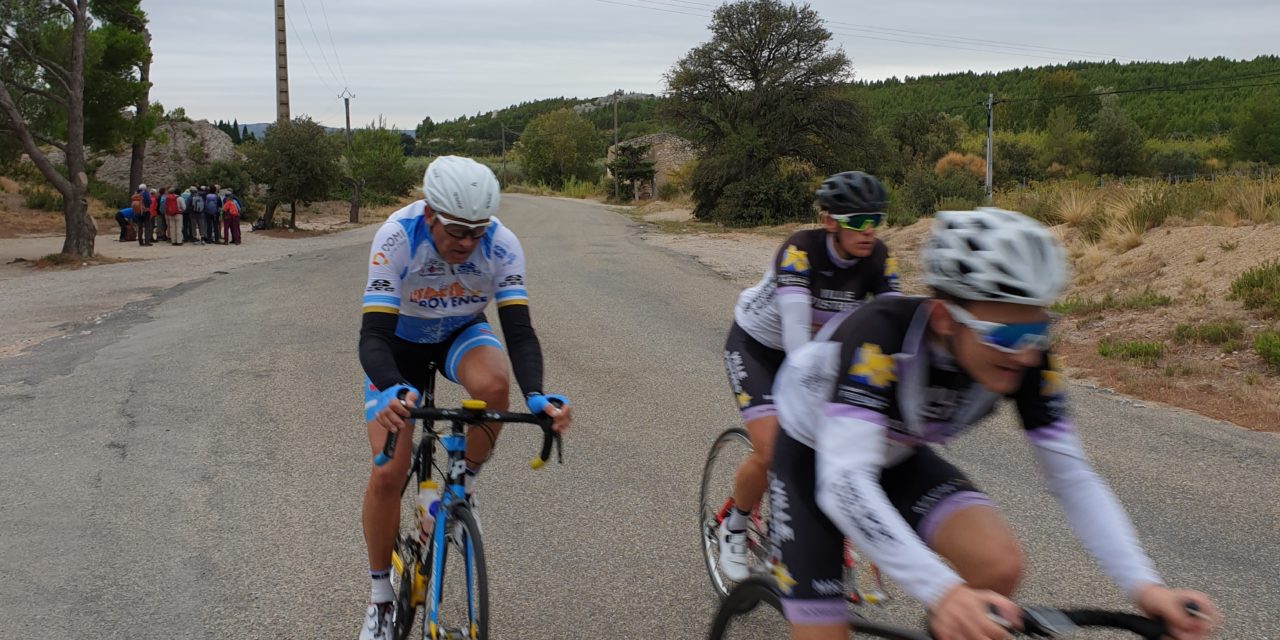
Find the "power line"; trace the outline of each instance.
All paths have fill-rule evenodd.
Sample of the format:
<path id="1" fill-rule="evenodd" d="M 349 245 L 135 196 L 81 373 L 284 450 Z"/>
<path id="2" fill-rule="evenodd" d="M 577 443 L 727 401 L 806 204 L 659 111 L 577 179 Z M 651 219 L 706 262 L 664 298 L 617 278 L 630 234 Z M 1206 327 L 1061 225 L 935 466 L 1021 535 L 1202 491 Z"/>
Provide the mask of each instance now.
<path id="1" fill-rule="evenodd" d="M 1066 55 L 1045 56 L 1022 51 L 1006 51 L 999 48 L 1022 47 L 1031 48 L 1026 45 L 1017 45 L 979 41 L 979 44 L 988 48 L 979 48 L 957 44 L 924 41 L 920 38 L 932 36 L 914 36 L 888 37 L 897 34 L 883 33 L 878 36 L 868 35 L 864 33 L 852 33 L 829 27 L 829 31 L 834 35 L 867 40 L 876 40 L 910 45 L 961 50 L 1000 55 L 1026 57 L 1057 61 L 1061 61 Z M 676 7 L 698 12 L 697 8 L 683 6 L 662 0 L 634 0 L 646 4 L 635 4 L 613 0 L 594 0 L 597 2 L 696 17 L 707 18 L 711 15 L 707 13 L 695 13 L 662 7 Z M 872 29 L 856 26 L 851 28 L 878 33 Z M 1044 52 L 1055 51 L 1051 48 L 1044 48 Z M 823 21 L 830 25 L 836 21 Z M 910 37 L 914 39 L 901 39 L 905 37 Z"/>
<path id="2" fill-rule="evenodd" d="M 331 93 L 337 93 L 319 71 L 308 51 L 304 41 L 301 38 L 293 22 L 286 19 L 294 35 L 295 39 L 302 48 L 304 55 L 313 69 L 317 78 L 325 85 L 327 91 Z"/>
<path id="3" fill-rule="evenodd" d="M 868 30 L 874 32 L 891 32 L 905 34 L 912 37 L 916 36 L 960 43 L 971 43 L 987 46 L 1066 54 L 1080 54 L 1095 57 L 1116 59 L 1135 60 L 1135 58 L 1106 54 L 1097 52 L 1031 45 L 974 38 L 927 33 L 879 26 L 867 25 L 831 20 L 824 20 L 827 24 L 839 25 L 843 28 L 849 28 L 857 30 Z"/>
<path id="4" fill-rule="evenodd" d="M 332 67 L 328 61 L 313 24 L 306 6 L 305 0 L 299 0 L 311 30 L 313 37 L 323 61 L 328 69 L 331 77 L 337 82 L 339 76 L 334 72 Z"/>
<path id="5" fill-rule="evenodd" d="M 326 28 L 334 55 L 339 67 L 339 70 L 342 76 L 344 86 L 349 86 L 336 46 L 327 16 L 327 11 L 325 7 L 324 0 L 319 0 Z"/>

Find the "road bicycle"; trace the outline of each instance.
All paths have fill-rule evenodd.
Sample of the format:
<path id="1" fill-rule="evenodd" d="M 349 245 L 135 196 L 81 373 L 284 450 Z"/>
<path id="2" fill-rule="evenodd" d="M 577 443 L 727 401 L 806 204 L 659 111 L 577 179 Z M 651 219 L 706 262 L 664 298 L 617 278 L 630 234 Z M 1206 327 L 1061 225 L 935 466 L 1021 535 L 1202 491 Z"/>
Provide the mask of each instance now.
<path id="1" fill-rule="evenodd" d="M 714 441 L 704 465 L 700 490 L 699 524 L 706 567 L 714 589 L 721 599 L 727 597 L 734 584 L 718 570 L 718 528 L 733 506 L 731 496 L 735 472 L 743 460 L 750 456 L 753 449 L 748 434 L 743 428 L 736 427 L 725 430 Z M 868 604 L 881 605 L 889 600 L 883 579 L 873 563 L 863 561 L 852 544 L 846 540 L 844 553 L 845 597 L 854 605 Z M 768 533 L 769 495 L 767 490 L 751 514 L 747 532 L 748 561 L 752 574 L 770 575 L 776 566 Z"/>
<path id="2" fill-rule="evenodd" d="M 551 418 L 546 415 L 489 411 L 482 400 L 463 400 L 461 408 L 438 408 L 434 406 L 434 371 L 423 394 L 423 407 L 410 409 L 410 418 L 422 421 L 422 436 L 416 444 L 402 491 L 401 522 L 392 552 L 392 585 L 396 595 L 392 620 L 393 640 L 409 638 L 418 609 L 423 607 L 422 632 L 423 640 L 483 640 L 488 637 L 489 603 L 487 575 L 481 529 L 473 503 L 465 493 L 466 435 L 469 427 L 487 430 L 490 423 L 521 423 L 539 426 L 543 432 L 540 454 L 530 462 L 533 469 L 540 469 L 549 459 L 554 445 L 559 463 L 563 461 L 561 439 L 551 428 Z M 433 487 L 433 469 L 444 481 L 430 537 L 424 537 L 417 522 L 418 493 Z M 396 434 L 390 434 L 382 452 L 376 457 L 375 464 L 384 464 L 395 456 Z M 465 592 L 465 606 L 446 602 L 446 592 Z M 451 561 L 457 565 L 461 557 L 462 575 L 446 574 Z M 436 429 L 436 421 L 446 422 L 448 426 Z"/>
<path id="3" fill-rule="evenodd" d="M 775 582 L 764 576 L 756 575 L 749 578 L 737 585 L 721 603 L 708 635 L 708 640 L 735 640 L 749 638 L 768 638 L 779 639 L 788 637 L 787 625 L 782 619 L 781 598 Z M 1148 640 L 1160 640 L 1167 632 L 1164 624 L 1158 621 L 1124 612 L 1092 609 L 1068 610 L 1029 606 L 1023 608 L 1022 630 L 1016 633 L 1030 637 L 1052 638 L 1072 636 L 1082 627 L 1112 628 L 1127 631 Z M 896 640 L 933 640 L 928 633 L 872 622 L 852 610 L 848 614 L 851 634 Z M 773 628 L 765 629 L 771 622 Z"/>

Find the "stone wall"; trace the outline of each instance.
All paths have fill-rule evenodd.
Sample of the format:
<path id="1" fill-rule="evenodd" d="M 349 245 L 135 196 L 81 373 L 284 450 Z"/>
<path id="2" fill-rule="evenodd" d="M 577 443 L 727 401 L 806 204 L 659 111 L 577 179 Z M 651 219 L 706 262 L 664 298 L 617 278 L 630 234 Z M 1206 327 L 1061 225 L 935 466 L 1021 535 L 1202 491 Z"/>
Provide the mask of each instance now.
<path id="1" fill-rule="evenodd" d="M 677 135 L 663 132 L 639 137 L 620 142 L 617 146 L 650 145 L 646 160 L 654 163 L 655 175 L 653 193 L 655 193 L 671 180 L 671 174 L 679 169 L 690 160 L 696 159 L 697 153 L 691 142 Z M 611 146 L 608 152 L 608 160 L 613 161 L 616 146 Z"/>

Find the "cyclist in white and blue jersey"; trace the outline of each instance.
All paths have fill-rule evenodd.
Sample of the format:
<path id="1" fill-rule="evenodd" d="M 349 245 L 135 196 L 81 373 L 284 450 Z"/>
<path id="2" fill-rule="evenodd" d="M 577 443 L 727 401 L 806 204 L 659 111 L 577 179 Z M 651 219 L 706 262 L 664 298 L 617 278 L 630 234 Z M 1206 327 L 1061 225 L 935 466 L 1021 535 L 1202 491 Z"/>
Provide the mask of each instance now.
<path id="1" fill-rule="evenodd" d="M 393 213 L 375 235 L 370 251 L 359 346 L 360 360 L 365 373 L 365 419 L 372 453 L 381 453 L 388 433 L 401 432 L 402 442 L 412 442 L 412 424 L 406 417 L 436 369 L 494 410 L 507 411 L 510 382 L 502 347 L 483 313 L 491 301 L 497 308 L 514 374 L 531 412 L 552 415 L 555 430 L 562 433 L 572 421 L 565 397 L 543 393 L 543 361 L 540 345 L 531 323 L 525 277 L 525 259 L 519 240 L 493 215 L 499 207 L 500 187 L 491 170 L 478 162 L 457 156 L 443 156 L 433 161 L 426 170 L 423 184 L 424 198 Z M 388 464 L 372 467 L 363 502 L 363 525 L 370 567 L 371 596 L 360 635 L 361 640 L 389 638 L 393 593 L 390 582 L 391 551 L 399 520 L 400 497 L 411 456 L 411 446 L 399 446 Z M 475 475 L 489 455 L 501 425 L 469 431 L 467 443 L 467 493 L 473 493 Z"/>

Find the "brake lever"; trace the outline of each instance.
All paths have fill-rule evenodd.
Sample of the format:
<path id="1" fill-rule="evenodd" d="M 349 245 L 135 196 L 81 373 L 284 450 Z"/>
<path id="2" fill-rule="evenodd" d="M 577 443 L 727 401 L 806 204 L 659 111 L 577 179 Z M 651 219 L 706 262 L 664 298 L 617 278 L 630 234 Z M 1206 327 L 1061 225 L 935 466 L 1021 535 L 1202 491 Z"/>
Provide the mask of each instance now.
<path id="1" fill-rule="evenodd" d="M 1062 637 L 1074 634 L 1079 628 L 1066 614 L 1059 610 L 1050 608 L 1032 606 L 1023 608 L 1023 633 L 1030 636 L 1041 637 Z"/>

